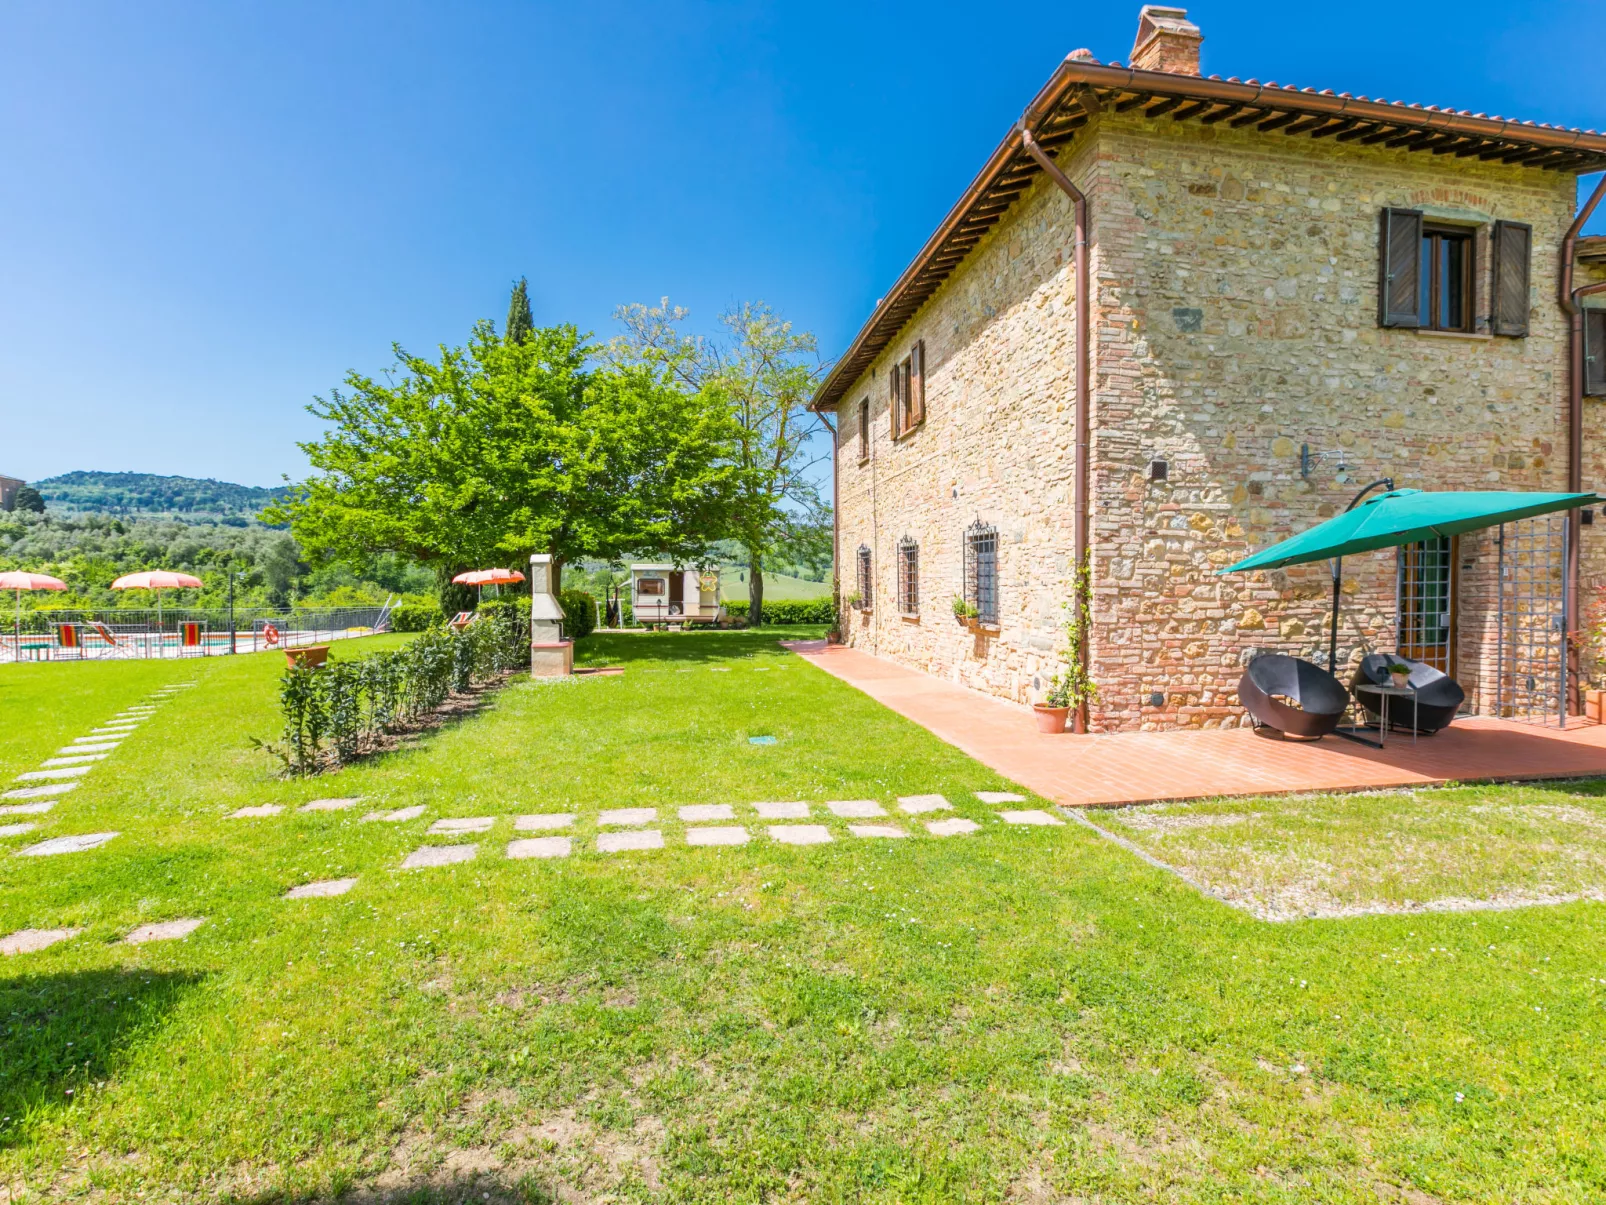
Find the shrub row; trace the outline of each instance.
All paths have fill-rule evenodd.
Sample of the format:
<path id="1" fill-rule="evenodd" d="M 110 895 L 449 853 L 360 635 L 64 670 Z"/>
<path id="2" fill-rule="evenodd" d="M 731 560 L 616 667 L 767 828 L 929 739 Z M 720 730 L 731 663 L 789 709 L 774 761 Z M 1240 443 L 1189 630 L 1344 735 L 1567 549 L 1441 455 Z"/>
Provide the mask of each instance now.
<path id="1" fill-rule="evenodd" d="M 444 616 L 437 603 L 431 603 L 409 601 L 400 604 L 393 608 L 390 615 L 392 630 L 398 632 L 422 632 L 443 621 Z"/>
<path id="2" fill-rule="evenodd" d="M 292 774 L 313 774 L 331 761 L 344 763 L 372 746 L 386 733 L 414 725 L 440 707 L 452 693 L 465 693 L 474 682 L 488 680 L 528 663 L 528 626 L 511 599 L 499 605 L 487 604 L 481 619 L 460 632 L 443 626 L 427 630 L 402 647 L 346 662 L 331 661 L 321 668 L 292 667 L 281 677 L 280 700 L 284 724 L 282 746 L 270 746 Z"/>
<path id="3" fill-rule="evenodd" d="M 776 625 L 819 624 L 834 624 L 837 618 L 834 602 L 829 596 L 814 599 L 765 601 L 763 609 L 763 623 Z M 749 602 L 744 600 L 726 602 L 727 614 L 732 618 L 747 619 L 749 612 Z"/>

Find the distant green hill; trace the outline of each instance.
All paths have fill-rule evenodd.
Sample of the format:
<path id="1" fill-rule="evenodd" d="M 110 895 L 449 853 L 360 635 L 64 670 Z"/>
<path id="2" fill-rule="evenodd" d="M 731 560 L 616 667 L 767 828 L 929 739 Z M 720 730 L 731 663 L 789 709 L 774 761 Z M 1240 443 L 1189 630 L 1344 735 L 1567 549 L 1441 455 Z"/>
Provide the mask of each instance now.
<path id="1" fill-rule="evenodd" d="M 50 513 L 101 513 L 128 516 L 167 516 L 200 520 L 232 518 L 248 520 L 283 493 L 282 489 L 247 486 L 214 480 L 129 472 L 103 472 L 75 471 L 31 483 L 41 492 Z"/>

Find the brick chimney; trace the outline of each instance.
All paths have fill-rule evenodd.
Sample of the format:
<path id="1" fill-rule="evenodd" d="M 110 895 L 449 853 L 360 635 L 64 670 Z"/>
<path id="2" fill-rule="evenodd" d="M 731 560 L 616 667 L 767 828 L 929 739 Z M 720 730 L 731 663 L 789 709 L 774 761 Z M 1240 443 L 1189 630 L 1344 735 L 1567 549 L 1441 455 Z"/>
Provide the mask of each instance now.
<path id="1" fill-rule="evenodd" d="M 1200 72 L 1200 44 L 1203 38 L 1199 28 L 1187 20 L 1186 9 L 1159 5 L 1145 5 L 1140 12 L 1140 23 L 1131 56 L 1131 66 L 1136 69 L 1199 76 Z"/>

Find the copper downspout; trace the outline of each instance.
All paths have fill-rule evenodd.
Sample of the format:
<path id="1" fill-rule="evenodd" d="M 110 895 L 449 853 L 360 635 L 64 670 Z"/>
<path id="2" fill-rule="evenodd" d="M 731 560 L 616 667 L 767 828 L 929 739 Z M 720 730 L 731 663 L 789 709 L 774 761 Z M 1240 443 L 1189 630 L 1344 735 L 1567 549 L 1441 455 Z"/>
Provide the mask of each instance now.
<path id="1" fill-rule="evenodd" d="M 1088 248 L 1088 198 L 1039 146 L 1029 125 L 1030 111 L 1021 120 L 1019 130 L 1023 147 L 1055 184 L 1071 198 L 1074 210 L 1074 237 L 1073 270 L 1076 294 L 1074 345 L 1074 401 L 1073 606 L 1080 604 L 1074 593 L 1081 586 L 1081 573 L 1088 560 L 1090 393 L 1089 389 L 1090 303 L 1090 278 Z M 1088 731 L 1088 712 L 1086 699 L 1078 703 L 1074 718 L 1074 730 L 1080 734 Z M 1073 653 L 1084 672 L 1088 663 L 1089 633 L 1084 626 L 1080 645 Z"/>
<path id="2" fill-rule="evenodd" d="M 1573 287 L 1574 267 L 1577 240 L 1582 229 L 1606 193 L 1606 174 L 1603 174 L 1588 200 L 1577 213 L 1562 242 L 1559 278 L 1559 302 L 1568 316 L 1569 356 L 1567 421 L 1568 425 L 1568 492 L 1582 492 L 1584 359 L 1584 315 L 1578 297 L 1598 290 L 1597 285 L 1575 291 Z M 1580 568 L 1581 516 L 1575 509 L 1568 516 L 1569 532 L 1564 605 L 1569 627 L 1575 630 L 1581 619 L 1578 607 Z M 1580 648 L 1574 631 L 1568 631 L 1568 679 L 1576 684 L 1581 682 Z M 1582 712 L 1575 699 L 1571 699 L 1568 706 L 1574 714 Z"/>

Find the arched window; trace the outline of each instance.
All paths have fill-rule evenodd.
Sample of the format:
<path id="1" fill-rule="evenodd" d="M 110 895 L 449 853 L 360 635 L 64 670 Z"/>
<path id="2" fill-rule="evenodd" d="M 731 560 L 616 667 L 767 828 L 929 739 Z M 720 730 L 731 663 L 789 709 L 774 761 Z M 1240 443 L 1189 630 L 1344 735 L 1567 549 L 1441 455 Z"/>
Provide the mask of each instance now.
<path id="1" fill-rule="evenodd" d="M 873 590 L 871 551 L 868 546 L 861 544 L 857 551 L 857 591 L 860 597 L 860 609 L 867 611 L 872 608 Z"/>
<path id="2" fill-rule="evenodd" d="M 966 602 L 975 607 L 979 624 L 997 625 L 999 616 L 997 553 L 997 531 L 995 527 L 985 524 L 979 518 L 965 531 L 964 546 L 964 597 Z"/>
<path id="3" fill-rule="evenodd" d="M 912 537 L 906 536 L 899 540 L 897 547 L 897 590 L 899 611 L 906 616 L 918 615 L 919 609 L 919 583 L 918 545 Z"/>

